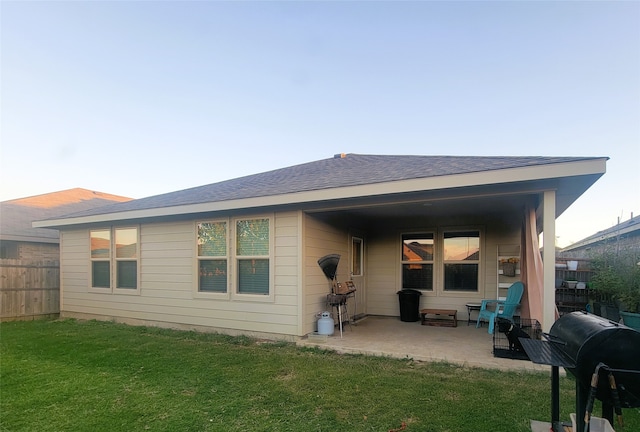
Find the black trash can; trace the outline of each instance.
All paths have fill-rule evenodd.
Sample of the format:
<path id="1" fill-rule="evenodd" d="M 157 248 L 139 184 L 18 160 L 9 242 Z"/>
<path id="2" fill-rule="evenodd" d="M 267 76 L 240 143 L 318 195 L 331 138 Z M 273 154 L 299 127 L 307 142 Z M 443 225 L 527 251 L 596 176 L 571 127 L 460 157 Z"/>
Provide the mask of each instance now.
<path id="1" fill-rule="evenodd" d="M 400 316 L 401 321 L 406 322 L 415 322 L 420 320 L 419 305 L 421 293 L 420 291 L 409 289 L 404 289 L 397 292 L 399 298 Z"/>

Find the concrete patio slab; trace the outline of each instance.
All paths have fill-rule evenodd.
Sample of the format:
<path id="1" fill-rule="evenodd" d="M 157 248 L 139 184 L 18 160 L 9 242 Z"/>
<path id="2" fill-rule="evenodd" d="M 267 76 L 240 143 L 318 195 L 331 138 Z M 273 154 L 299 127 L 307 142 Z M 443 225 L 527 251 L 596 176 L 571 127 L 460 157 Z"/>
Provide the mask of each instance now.
<path id="1" fill-rule="evenodd" d="M 332 350 L 341 353 L 361 354 L 399 358 L 408 358 L 417 361 L 443 361 L 464 366 L 507 370 L 530 371 L 545 371 L 550 373 L 550 366 L 538 365 L 526 360 L 518 360 L 493 357 L 493 339 L 486 327 L 475 329 L 475 322 L 468 326 L 466 321 L 458 321 L 458 326 L 454 328 L 423 325 L 419 322 L 403 322 L 397 317 L 389 317 L 369 316 L 359 321 L 354 325 L 345 325 L 342 339 L 337 326 L 334 334 L 325 338 L 304 337 L 296 343 L 300 346 L 312 346 Z"/>

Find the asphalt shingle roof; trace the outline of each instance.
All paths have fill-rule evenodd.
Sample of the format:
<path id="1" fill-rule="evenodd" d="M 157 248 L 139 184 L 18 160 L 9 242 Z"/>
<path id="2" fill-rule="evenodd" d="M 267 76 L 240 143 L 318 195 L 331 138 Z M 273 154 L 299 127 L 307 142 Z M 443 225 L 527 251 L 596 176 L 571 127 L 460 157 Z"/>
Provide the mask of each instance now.
<path id="1" fill-rule="evenodd" d="M 32 227 L 32 221 L 53 218 L 71 213 L 93 209 L 110 204 L 131 200 L 131 198 L 124 197 L 78 188 L 0 202 L 0 238 L 16 240 L 34 241 L 38 239 L 50 242 L 59 239 L 59 232 L 53 229 Z"/>
<path id="2" fill-rule="evenodd" d="M 579 157 L 474 157 L 452 156 L 408 156 L 348 154 L 344 157 L 335 157 L 192 188 L 130 201 L 74 214 L 68 217 L 75 217 L 177 206 L 279 195 L 283 194 L 389 182 L 479 172 L 571 162 L 597 158 Z"/>
<path id="3" fill-rule="evenodd" d="M 612 227 L 602 230 L 568 246 L 562 249 L 562 251 L 569 251 L 606 240 L 621 235 L 625 235 L 629 236 L 634 235 L 640 235 L 640 216 L 636 216 L 626 221 L 619 223 Z"/>

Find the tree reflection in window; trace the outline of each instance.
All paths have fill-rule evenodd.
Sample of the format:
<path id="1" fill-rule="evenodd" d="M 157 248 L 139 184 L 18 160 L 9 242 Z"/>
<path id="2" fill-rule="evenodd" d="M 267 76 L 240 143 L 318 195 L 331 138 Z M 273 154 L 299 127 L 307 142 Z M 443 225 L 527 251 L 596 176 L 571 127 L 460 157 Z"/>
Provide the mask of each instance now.
<path id="1" fill-rule="evenodd" d="M 270 251 L 270 222 L 268 218 L 263 219 L 258 219 L 238 220 L 236 223 L 236 253 L 238 272 L 238 286 L 237 291 L 241 294 L 254 294 L 269 295 L 270 277 L 269 271 L 270 263 L 269 259 Z"/>
<path id="2" fill-rule="evenodd" d="M 223 293 L 227 292 L 227 223 L 223 221 L 219 222 L 203 222 L 198 224 L 198 237 L 197 241 L 199 270 L 198 289 L 202 292 L 214 292 Z"/>

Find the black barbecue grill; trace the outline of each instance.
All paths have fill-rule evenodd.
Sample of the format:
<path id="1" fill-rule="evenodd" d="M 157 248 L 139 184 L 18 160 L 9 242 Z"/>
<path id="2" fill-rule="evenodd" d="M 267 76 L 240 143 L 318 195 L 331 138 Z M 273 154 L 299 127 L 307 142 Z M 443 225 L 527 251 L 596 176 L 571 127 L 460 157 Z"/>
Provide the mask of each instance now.
<path id="1" fill-rule="evenodd" d="M 344 285 L 336 281 L 337 268 L 341 257 L 339 254 L 330 254 L 322 257 L 318 260 L 318 264 L 325 275 L 329 279 L 331 287 L 330 289 L 331 293 L 327 295 L 327 303 L 331 306 L 336 308 L 338 312 L 340 334 L 342 338 L 343 328 L 343 313 L 348 317 L 347 306 L 347 299 L 350 297 L 355 296 L 355 288 L 352 282 L 345 282 Z"/>
<path id="2" fill-rule="evenodd" d="M 577 432 L 585 432 L 585 424 L 582 420 L 586 411 L 590 417 L 594 397 L 602 402 L 603 416 L 613 424 L 613 410 L 621 416 L 621 408 L 640 407 L 640 332 L 625 326 L 585 312 L 574 312 L 563 316 L 554 323 L 544 341 L 529 339 L 520 339 L 527 354 L 533 363 L 552 365 L 552 423 L 553 431 L 563 431 L 559 418 L 559 377 L 558 368 L 563 367 L 576 378 L 576 394 Z"/>

